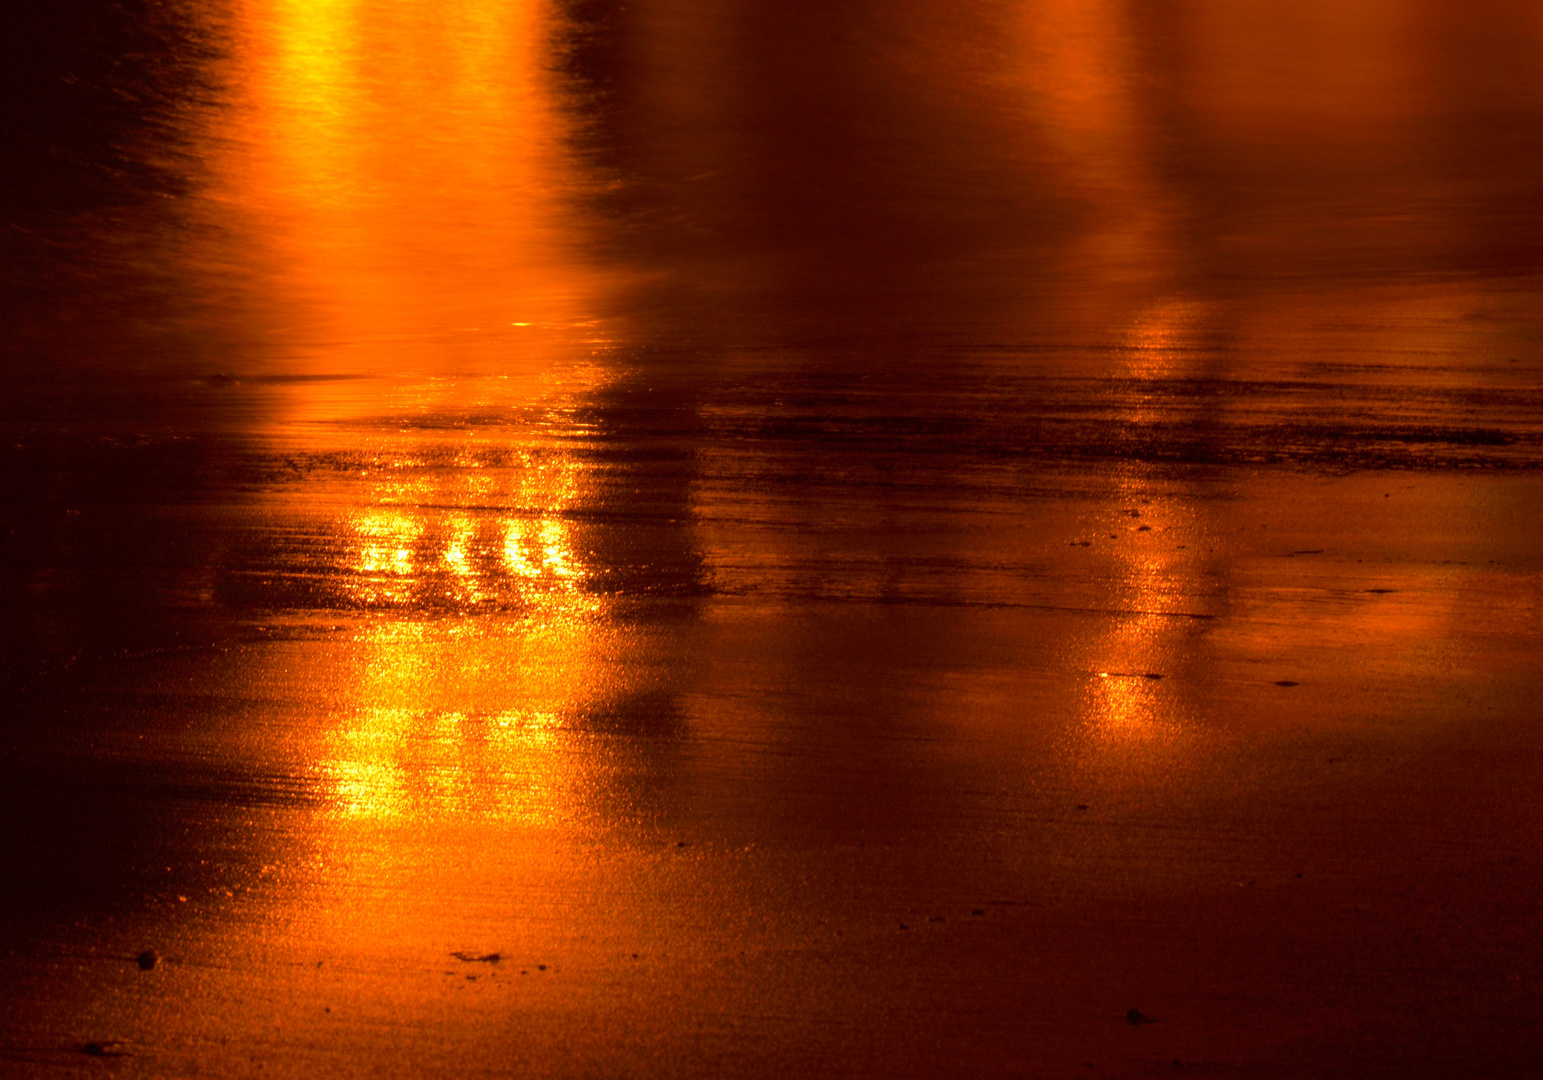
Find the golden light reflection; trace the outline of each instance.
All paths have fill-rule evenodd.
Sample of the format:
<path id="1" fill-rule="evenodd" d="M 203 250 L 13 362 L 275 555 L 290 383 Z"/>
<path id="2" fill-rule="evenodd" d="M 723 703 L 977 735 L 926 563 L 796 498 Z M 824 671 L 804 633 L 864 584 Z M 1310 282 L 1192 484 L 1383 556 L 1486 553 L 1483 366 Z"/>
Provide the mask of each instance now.
<path id="1" fill-rule="evenodd" d="M 276 493 L 278 515 L 321 518 L 314 576 L 320 603 L 360 614 L 345 664 L 325 674 L 339 724 L 325 739 L 319 769 L 334 781 L 344 817 L 380 821 L 475 814 L 548 824 L 573 811 L 590 770 L 563 723 L 618 690 L 602 656 L 611 638 L 581 524 L 593 491 L 574 445 L 584 437 L 580 406 L 611 376 L 593 357 L 609 335 L 594 313 L 607 282 L 575 253 L 585 232 L 573 198 L 590 181 L 571 153 L 570 120 L 550 55 L 562 25 L 557 6 L 544 0 L 411 0 L 371 6 L 354 0 L 240 0 L 231 61 L 240 86 L 231 137 L 219 144 L 219 197 L 249 225 L 252 262 L 281 301 L 268 356 L 288 374 L 368 377 L 294 385 L 272 435 L 308 459 L 342 463 Z"/>
<path id="2" fill-rule="evenodd" d="M 513 709 L 493 714 L 471 714 L 450 710 L 420 710 L 378 707 L 360 710 L 339 731 L 334 752 L 333 777 L 344 816 L 363 819 L 438 818 L 463 815 L 549 825 L 572 808 L 572 769 L 561 762 L 563 742 L 558 715 L 551 711 Z"/>
<path id="3" fill-rule="evenodd" d="M 547 55 L 556 17 L 547 3 L 456 0 L 365 5 L 352 0 L 245 0 L 239 10 L 235 47 L 245 83 L 238 137 L 223 143 L 221 200 L 246 218 L 274 290 L 287 298 L 287 325 L 272 329 L 309 370 L 429 371 L 515 365 L 544 328 L 577 327 L 593 321 L 587 305 L 601 282 L 594 270 L 568 256 L 582 228 L 563 201 L 584 180 L 563 149 L 566 129 Z"/>
<path id="4" fill-rule="evenodd" d="M 1085 716 L 1095 742 L 1108 748 L 1144 746 L 1177 738 L 1187 718 L 1171 679 L 1180 662 L 1191 617 L 1207 615 L 1203 569 L 1196 559 L 1203 531 L 1192 500 L 1182 499 L 1147 465 L 1134 461 L 1115 468 L 1115 487 L 1100 521 L 1112 553 L 1110 606 L 1127 613 L 1087 644 L 1088 656 L 1097 667 L 1086 692 Z M 1137 316 L 1127 331 L 1119 357 L 1122 377 L 1159 384 L 1162 380 L 1202 375 L 1207 362 L 1202 336 L 1218 323 L 1215 305 L 1180 296 L 1156 300 Z M 1128 394 L 1120 422 L 1140 426 L 1161 422 L 1170 415 L 1148 393 Z"/>
<path id="5" fill-rule="evenodd" d="M 1104 743 L 1125 745 L 1157 741 L 1169 735 L 1170 719 L 1164 708 L 1164 701 L 1158 681 L 1141 672 L 1101 672 L 1096 673 L 1088 689 L 1087 709 L 1093 719 L 1097 740 Z M 1157 629 L 1149 618 L 1145 620 L 1146 625 L 1122 630 L 1115 635 L 1117 645 L 1129 650 L 1133 643 L 1154 636 Z"/>
<path id="6" fill-rule="evenodd" d="M 1195 369 L 1197 354 L 1205 345 L 1207 335 L 1215 333 L 1222 320 L 1221 305 L 1214 301 L 1181 295 L 1158 298 L 1138 311 L 1122 340 L 1122 375 L 1128 378 L 1143 379 L 1191 376 L 1204 373 Z M 1130 418 L 1138 422 L 1153 419 L 1148 415 L 1137 413 Z"/>
<path id="7" fill-rule="evenodd" d="M 415 576 L 414 546 L 423 532 L 422 523 L 401 512 L 365 511 L 353 523 L 358 542 L 355 565 L 359 578 L 355 594 L 365 602 L 404 602 L 410 597 L 410 586 Z"/>
<path id="8" fill-rule="evenodd" d="M 1076 250 L 1067 253 L 1069 265 L 1092 271 L 1106 285 L 1130 284 L 1170 270 L 1155 254 L 1171 252 L 1171 199 L 1165 192 L 1152 165 L 1151 132 L 1141 117 L 1136 90 L 1140 80 L 1135 34 L 1125 5 L 1114 0 L 1055 0 L 1026 7 L 1019 29 L 1030 61 L 1015 74 L 1032 96 L 1036 121 L 1066 179 L 1066 188 L 1088 203 L 1090 211 Z"/>
<path id="9" fill-rule="evenodd" d="M 352 713 L 330 746 L 328 767 L 348 816 L 368 819 L 466 814 L 551 822 L 569 811 L 588 766 L 567 752 L 561 717 L 577 714 L 616 690 L 616 681 L 600 669 L 596 651 L 604 640 L 606 599 L 590 588 L 591 569 L 570 510 L 585 497 L 580 465 L 572 457 L 513 438 L 447 455 L 426 440 L 386 458 L 387 465 L 360 479 L 356 502 L 376 507 L 355 512 L 348 524 L 342 583 L 347 602 L 388 616 L 365 624 L 351 692 Z"/>
<path id="10" fill-rule="evenodd" d="M 341 724 L 328 736 L 324 768 L 335 784 L 342 813 L 349 818 L 430 820 L 468 815 L 550 825 L 578 813 L 586 792 L 603 771 L 603 763 L 582 752 L 574 721 L 629 690 L 628 678 L 615 665 L 614 650 L 626 643 L 595 600 L 582 599 L 566 610 L 554 604 L 529 617 L 461 615 L 442 619 L 396 618 L 361 625 Z"/>
<path id="11" fill-rule="evenodd" d="M 411 605 L 444 611 L 469 611 L 489 608 L 541 612 L 549 618 L 595 607 L 581 595 L 589 575 L 569 513 L 581 494 L 580 466 L 573 460 L 552 454 L 517 454 L 513 464 L 462 457 L 448 468 L 434 466 L 435 453 L 420 453 L 391 461 L 365 484 L 359 502 L 378 505 L 352 513 L 345 531 L 350 546 L 345 561 L 351 573 L 343 580 L 349 603 L 365 607 Z M 501 459 L 509 447 L 497 447 Z"/>

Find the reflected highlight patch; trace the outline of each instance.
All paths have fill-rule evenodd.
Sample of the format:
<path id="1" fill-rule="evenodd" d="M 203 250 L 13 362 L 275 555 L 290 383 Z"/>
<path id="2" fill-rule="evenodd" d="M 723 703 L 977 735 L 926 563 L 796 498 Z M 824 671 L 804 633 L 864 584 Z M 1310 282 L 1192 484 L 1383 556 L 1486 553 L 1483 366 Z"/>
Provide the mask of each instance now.
<path id="1" fill-rule="evenodd" d="M 397 511 L 367 511 L 358 515 L 351 524 L 356 547 L 349 563 L 356 573 L 355 596 L 363 603 L 401 603 L 411 599 L 411 586 L 416 577 L 415 548 L 424 530 L 422 523 L 405 513 Z"/>
<path id="2" fill-rule="evenodd" d="M 364 819 L 433 819 L 466 815 L 531 824 L 552 824 L 570 814 L 584 768 L 581 758 L 565 752 L 565 737 L 555 711 L 510 709 L 495 714 L 389 707 L 360 709 L 337 734 L 327 770 L 336 785 L 339 810 L 344 817 Z"/>
<path id="3" fill-rule="evenodd" d="M 560 598 L 566 610 L 581 600 L 594 573 L 580 544 L 577 523 L 571 519 L 569 507 L 578 501 L 577 465 L 570 460 L 535 468 L 490 464 L 481 467 L 460 463 L 449 469 L 424 469 L 419 461 L 392 461 L 381 479 L 371 482 L 360 502 L 403 503 L 357 511 L 339 529 L 344 547 L 339 585 L 348 604 L 363 607 L 415 607 L 436 612 L 536 608 L 555 614 L 552 602 Z"/>
<path id="4" fill-rule="evenodd" d="M 1146 742 L 1165 737 L 1172 725 L 1172 718 L 1165 715 L 1161 685 L 1163 674 L 1153 671 L 1122 671 L 1097 671 L 1088 691 L 1087 712 L 1100 741 L 1112 743 Z M 1156 636 L 1157 628 L 1151 625 L 1157 619 L 1137 619 L 1137 625 L 1124 628 L 1112 636 L 1119 645 L 1128 647 L 1145 642 Z"/>

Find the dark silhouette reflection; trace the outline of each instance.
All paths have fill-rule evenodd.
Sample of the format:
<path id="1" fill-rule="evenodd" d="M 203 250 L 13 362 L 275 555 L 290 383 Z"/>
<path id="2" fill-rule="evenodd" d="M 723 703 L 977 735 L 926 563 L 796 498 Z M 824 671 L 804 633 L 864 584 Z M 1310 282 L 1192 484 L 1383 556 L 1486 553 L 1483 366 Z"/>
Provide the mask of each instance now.
<path id="1" fill-rule="evenodd" d="M 207 339 L 219 307 L 246 308 L 254 299 L 233 297 L 231 268 L 211 259 L 191 268 L 182 255 L 187 234 L 201 232 L 208 247 L 228 225 L 202 215 L 196 197 L 207 182 L 209 146 L 200 136 L 228 116 L 228 98 L 218 68 L 228 55 L 228 16 L 217 4 L 73 1 L 45 4 L 28 2 L 8 5 L 4 15 L 3 171 L 0 189 L 6 224 L 0 236 L 0 311 L 8 327 L 3 351 L 6 379 L 47 377 L 61 367 L 97 379 L 188 370 L 242 347 L 238 341 Z"/>
<path id="2" fill-rule="evenodd" d="M 854 0 L 823 9 L 819 20 L 790 5 L 677 1 L 639 6 L 573 5 L 563 69 L 574 82 L 580 144 L 607 183 L 594 203 L 614 224 L 595 238 L 600 257 L 635 267 L 642 281 L 615 310 L 671 336 L 729 343 L 798 343 L 891 336 L 1000 343 L 1109 342 L 1109 332 L 1164 296 L 1222 298 L 1356 286 L 1372 277 L 1410 282 L 1430 273 L 1536 273 L 1543 237 L 1533 162 L 1543 148 L 1518 117 L 1540 107 L 1524 73 L 1539 47 L 1537 25 L 1502 2 L 1456 15 L 1446 4 L 1263 4 L 1241 13 L 1216 4 L 869 4 Z"/>
<path id="3" fill-rule="evenodd" d="M 678 0 L 644 7 L 575 4 L 570 9 L 578 29 L 568 45 L 563 69 L 577 86 L 581 146 L 609 183 L 596 206 L 616 223 L 600 238 L 600 255 L 637 267 L 644 283 L 623 302 L 622 314 L 671 337 L 736 343 L 946 333 L 990 334 L 1005 305 L 1021 305 L 1057 249 L 1075 230 L 1080 207 L 1042 167 L 1043 139 L 1038 131 L 1017 126 L 1023 111 L 991 81 L 1008 59 L 990 45 L 997 18 L 981 10 L 850 2 L 828 7 L 816 21 L 796 7 L 772 4 L 706 4 Z"/>

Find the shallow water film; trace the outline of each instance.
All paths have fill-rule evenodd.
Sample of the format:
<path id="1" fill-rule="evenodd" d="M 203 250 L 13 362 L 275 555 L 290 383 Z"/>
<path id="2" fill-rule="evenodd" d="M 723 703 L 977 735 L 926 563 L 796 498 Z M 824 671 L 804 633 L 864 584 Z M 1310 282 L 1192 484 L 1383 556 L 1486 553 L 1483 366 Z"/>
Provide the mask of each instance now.
<path id="1" fill-rule="evenodd" d="M 47 1077 L 1211 1077 L 1532 1076 L 1543 1051 L 1543 7 L 1526 0 L 18 0 L 5 6 L 0 301 L 0 949 L 0 1074 Z"/>

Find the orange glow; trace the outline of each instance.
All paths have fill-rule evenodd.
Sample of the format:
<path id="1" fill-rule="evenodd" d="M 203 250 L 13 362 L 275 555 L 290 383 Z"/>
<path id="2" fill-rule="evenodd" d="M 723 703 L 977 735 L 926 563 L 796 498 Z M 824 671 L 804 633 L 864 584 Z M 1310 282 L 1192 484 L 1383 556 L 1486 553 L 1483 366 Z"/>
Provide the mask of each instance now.
<path id="1" fill-rule="evenodd" d="M 576 714 L 617 689 L 594 655 L 607 601 L 587 590 L 588 562 L 567 511 L 584 497 L 578 463 L 543 443 L 516 439 L 460 449 L 445 467 L 443 448 L 422 440 L 396 448 L 376 478 L 355 487 L 357 504 L 342 532 L 345 591 L 351 603 L 387 616 L 364 624 L 345 722 L 327 751 L 342 800 L 352 817 L 433 816 L 454 811 L 515 817 L 533 822 L 567 814 L 585 765 L 563 753 L 562 717 Z"/>
<path id="2" fill-rule="evenodd" d="M 311 370 L 433 371 L 495 361 L 504 368 L 531 343 L 531 331 L 587 323 L 584 305 L 599 279 L 565 255 L 582 234 L 560 200 L 575 179 L 561 146 L 564 131 L 557 98 L 541 59 L 553 18 L 541 2 L 500 3 L 483 0 L 365 6 L 349 0 L 248 0 L 241 12 L 240 58 L 247 82 L 242 138 L 226 146 L 223 197 L 244 210 L 277 289 L 295 298 L 285 333 Z"/>
<path id="3" fill-rule="evenodd" d="M 219 196 L 240 212 L 251 234 L 254 278 L 270 282 L 286 313 L 272 329 L 286 373 L 369 375 L 369 379 L 295 384 L 266 434 L 280 445 L 360 463 L 356 471 L 274 494 L 273 514 L 312 525 L 328 536 L 329 565 L 317 567 L 342 607 L 366 613 L 349 650 L 317 678 L 336 689 L 336 726 L 317 751 L 348 818 L 426 820 L 460 812 L 547 824 L 573 812 L 589 768 L 569 752 L 564 719 L 617 691 L 618 682 L 598 658 L 605 601 L 590 588 L 591 568 L 572 516 L 588 499 L 584 466 L 573 456 L 574 412 L 609 377 L 590 357 L 607 335 L 592 313 L 603 280 L 573 255 L 584 234 L 568 202 L 586 181 L 568 156 L 563 104 L 547 66 L 556 20 L 547 3 L 474 0 L 365 5 L 352 0 L 246 0 L 237 23 L 238 137 L 221 143 Z"/>
<path id="4" fill-rule="evenodd" d="M 1172 246 L 1168 235 L 1169 201 L 1152 172 L 1150 136 L 1139 113 L 1134 93 L 1138 78 L 1134 34 L 1124 5 L 1114 0 L 1059 0 L 1025 8 L 1021 23 L 1026 61 L 1008 77 L 1022 83 L 1032 102 L 1034 116 L 1051 151 L 1051 165 L 1064 173 L 1066 189 L 1088 204 L 1087 225 L 1075 250 L 1066 254 L 1069 264 L 1111 285 L 1125 285 L 1173 270 L 1162 259 Z"/>

